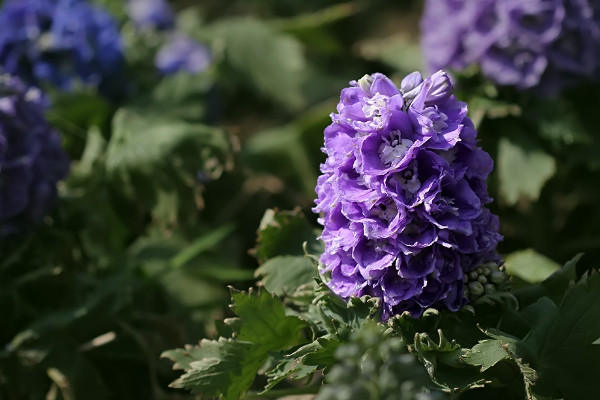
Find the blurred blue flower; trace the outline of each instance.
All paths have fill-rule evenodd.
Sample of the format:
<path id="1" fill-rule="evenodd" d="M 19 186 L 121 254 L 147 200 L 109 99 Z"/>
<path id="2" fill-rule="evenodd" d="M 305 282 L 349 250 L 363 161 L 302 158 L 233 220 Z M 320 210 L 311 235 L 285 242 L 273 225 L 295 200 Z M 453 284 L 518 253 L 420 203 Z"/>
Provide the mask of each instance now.
<path id="1" fill-rule="evenodd" d="M 205 44 L 197 42 L 181 34 L 174 34 L 168 40 L 160 49 L 157 54 L 155 60 L 155 65 L 160 72 L 167 75 L 182 71 L 188 72 L 194 74 L 199 73 L 207 69 L 210 65 L 212 61 L 211 51 Z"/>
<path id="2" fill-rule="evenodd" d="M 105 95 L 113 95 L 122 90 L 122 72 L 124 63 L 120 33 L 114 20 L 110 15 L 83 0 L 7 0 L 0 10 L 0 68 L 6 73 L 16 75 L 29 84 L 34 86 L 53 85 L 63 90 L 71 90 L 78 84 L 96 87 Z"/>
<path id="3" fill-rule="evenodd" d="M 520 89 L 533 89 L 542 93 L 555 94 L 563 88 L 587 78 L 600 79 L 600 0 L 479 0 L 475 1 L 457 0 L 427 0 L 421 24 L 423 48 L 430 71 L 445 68 L 460 70 L 477 63 L 486 77 L 498 84 L 514 86 Z"/>
<path id="4" fill-rule="evenodd" d="M 56 183 L 67 175 L 69 167 L 69 161 L 60 144 L 60 137 L 45 120 L 40 91 L 34 88 L 27 88 L 19 79 L 5 75 L 0 75 L 0 237 L 21 231 L 33 223 L 38 222 L 46 215 L 57 196 Z"/>
<path id="5" fill-rule="evenodd" d="M 139 28 L 144 28 L 165 29 L 172 28 L 174 24 L 174 15 L 167 1 L 163 0 L 128 0 L 127 7 L 127 11 L 129 16 Z"/>

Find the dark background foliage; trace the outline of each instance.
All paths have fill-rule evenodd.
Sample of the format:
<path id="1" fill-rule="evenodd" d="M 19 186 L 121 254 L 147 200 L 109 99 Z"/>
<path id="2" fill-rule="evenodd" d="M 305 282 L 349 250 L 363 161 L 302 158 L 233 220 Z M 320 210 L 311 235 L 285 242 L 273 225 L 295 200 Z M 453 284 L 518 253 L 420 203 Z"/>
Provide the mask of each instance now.
<path id="1" fill-rule="evenodd" d="M 73 163 L 70 177 L 60 185 L 60 200 L 55 210 L 33 234 L 3 240 L 0 249 L 0 399 L 176 399 L 193 397 L 167 386 L 177 377 L 169 361 L 158 359 L 162 351 L 216 335 L 215 321 L 230 315 L 228 284 L 242 290 L 255 284 L 254 271 L 264 259 L 256 250 L 257 231 L 266 208 L 292 209 L 299 207 L 316 229 L 316 217 L 311 212 L 325 126 L 339 98 L 339 90 L 366 73 L 382 72 L 398 80 L 407 73 L 422 69 L 418 25 L 422 4 L 417 1 L 274 1 L 174 1 L 178 29 L 212 48 L 212 66 L 201 74 L 160 77 L 153 68 L 153 55 L 164 38 L 159 33 L 139 32 L 128 22 L 121 0 L 97 0 L 121 22 L 131 90 L 119 103 L 110 102 L 92 92 L 54 93 L 47 117 L 59 131 Z M 586 85 L 569 90 L 559 98 L 542 98 L 491 85 L 474 69 L 455 75 L 458 98 L 467 101 L 482 145 L 494 158 L 496 167 L 489 184 L 504 239 L 499 248 L 515 278 L 515 287 L 539 282 L 577 253 L 585 252 L 578 271 L 600 265 L 600 161 L 600 135 L 596 118 L 600 102 L 598 86 Z"/>

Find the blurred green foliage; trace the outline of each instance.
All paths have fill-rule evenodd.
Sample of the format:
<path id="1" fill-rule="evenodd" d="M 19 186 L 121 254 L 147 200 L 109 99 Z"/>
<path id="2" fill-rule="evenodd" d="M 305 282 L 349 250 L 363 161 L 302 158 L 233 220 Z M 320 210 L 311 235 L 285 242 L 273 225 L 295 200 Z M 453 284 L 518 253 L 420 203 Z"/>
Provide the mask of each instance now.
<path id="1" fill-rule="evenodd" d="M 212 48 L 213 64 L 198 76 L 183 73 L 161 78 L 153 67 L 153 56 L 166 37 L 163 33 L 137 31 L 127 19 L 121 0 L 97 0 L 121 21 L 132 91 L 121 104 L 112 104 L 90 93 L 53 94 L 48 118 L 59 131 L 73 161 L 71 175 L 60 187 L 60 202 L 39 230 L 26 237 L 4 240 L 0 250 L 0 399 L 175 399 L 192 397 L 167 385 L 178 376 L 160 353 L 229 330 L 254 341 L 270 339 L 246 354 L 253 362 L 252 376 L 273 353 L 304 342 L 295 332 L 282 331 L 276 336 L 293 342 L 279 343 L 257 327 L 221 326 L 213 320 L 252 312 L 253 302 L 268 302 L 274 319 L 281 317 L 283 309 L 271 295 L 234 293 L 235 310 L 227 310 L 229 283 L 245 290 L 257 280 L 275 296 L 289 296 L 303 308 L 314 271 L 297 244 L 306 239 L 316 255 L 316 217 L 310 212 L 322 154 L 323 131 L 339 98 L 339 90 L 366 73 L 383 72 L 396 79 L 423 66 L 417 37 L 421 2 L 290 0 L 172 1 L 178 13 L 177 28 Z M 482 145 L 496 161 L 496 170 L 489 183 L 505 239 L 500 248 L 523 289 L 552 291 L 539 283 L 578 252 L 585 254 L 576 278 L 588 267 L 600 266 L 600 134 L 596 120 L 600 97 L 598 87 L 575 88 L 557 99 L 543 99 L 490 85 L 474 70 L 455 77 L 459 98 L 468 102 Z M 305 349 L 307 369 L 290 369 L 285 360 L 267 377 L 273 386 L 287 377 L 303 379 L 334 356 L 334 345 L 324 339 Z M 337 313 L 331 326 L 327 317 L 310 329 L 347 337 L 359 323 L 344 314 L 345 306 L 323 299 Z M 560 350 L 569 343 L 566 325 L 548 319 L 558 332 L 545 339 L 558 347 L 560 353 L 548 354 L 541 347 L 536 357 L 553 365 L 573 361 Z M 227 385 L 226 371 L 237 368 L 229 349 L 238 345 L 226 340 L 209 342 L 229 364 L 205 366 L 223 379 L 213 385 Z M 576 312 L 566 298 L 562 303 L 535 303 L 548 318 Z M 519 372 L 508 377 L 521 379 L 525 366 L 501 352 L 498 360 L 470 358 L 473 365 L 484 366 L 504 360 Z M 380 331 L 368 327 L 352 338 L 357 347 Z M 302 211 L 269 214 L 260 222 L 266 208 L 300 209 Z M 248 377 L 241 387 L 231 386 L 231 398 L 252 386 Z M 597 285 L 597 277 L 570 290 L 585 290 L 584 285 Z M 559 390 L 546 380 L 548 395 Z M 590 309 L 596 310 L 598 302 L 586 297 Z M 520 313 L 528 317 L 537 309 L 527 308 Z M 547 377 L 565 372 L 550 370 Z M 304 323 L 294 319 L 294 330 Z M 518 390 L 528 390 L 527 379 Z"/>

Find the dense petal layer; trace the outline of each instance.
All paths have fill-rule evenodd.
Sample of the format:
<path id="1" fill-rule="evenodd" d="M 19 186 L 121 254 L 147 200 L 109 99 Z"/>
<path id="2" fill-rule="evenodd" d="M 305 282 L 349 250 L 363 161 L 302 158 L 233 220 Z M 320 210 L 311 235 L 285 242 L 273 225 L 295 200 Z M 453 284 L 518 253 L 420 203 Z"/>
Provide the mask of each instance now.
<path id="1" fill-rule="evenodd" d="M 330 277 L 328 284 L 333 291 L 344 298 L 366 294 L 381 298 L 383 304 L 382 317 L 386 318 L 405 311 L 418 315 L 428 307 L 456 310 L 467 301 L 463 294 L 464 273 L 487 261 L 497 261 L 496 246 L 501 237 L 498 233 L 498 219 L 484 206 L 490 202 L 485 181 L 493 166 L 492 158 L 477 146 L 475 129 L 467 116 L 467 105 L 454 98 L 452 85 L 446 73 L 440 71 L 425 79 L 418 72 L 407 76 L 399 89 L 386 77 L 380 74 L 367 75 L 342 91 L 336 114 L 332 114 L 332 124 L 325 129 L 325 152 L 328 158 L 321 166 L 322 175 L 318 179 L 315 211 L 321 214 L 319 221 L 324 227 L 321 238 L 325 243 L 325 253 L 321 256 L 322 272 Z"/>

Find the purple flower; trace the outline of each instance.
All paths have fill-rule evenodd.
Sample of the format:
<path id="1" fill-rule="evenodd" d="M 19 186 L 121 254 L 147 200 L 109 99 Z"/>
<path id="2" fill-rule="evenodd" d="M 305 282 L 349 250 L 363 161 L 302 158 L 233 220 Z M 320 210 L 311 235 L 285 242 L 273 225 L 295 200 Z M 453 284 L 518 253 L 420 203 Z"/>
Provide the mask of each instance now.
<path id="1" fill-rule="evenodd" d="M 483 74 L 497 84 L 514 86 L 520 89 L 534 89 L 541 93 L 554 94 L 564 88 L 585 78 L 596 79 L 600 77 L 600 8 L 597 0 L 533 0 L 529 1 L 511 0 L 486 0 L 476 1 L 454 0 L 427 0 L 423 17 L 421 21 L 422 44 L 429 69 L 433 71 L 443 68 L 461 70 L 472 64 L 479 64 Z"/>
<path id="2" fill-rule="evenodd" d="M 167 1 L 165 0 L 128 0 L 127 5 L 127 11 L 129 16 L 139 28 L 167 29 L 172 27 L 174 23 L 174 15 Z"/>
<path id="3" fill-rule="evenodd" d="M 210 49 L 205 45 L 180 34 L 173 34 L 158 52 L 155 59 L 155 64 L 159 71 L 164 74 L 172 74 L 181 71 L 188 72 L 194 74 L 199 73 L 205 70 L 210 66 L 212 59 Z"/>
<path id="4" fill-rule="evenodd" d="M 330 276 L 329 287 L 343 298 L 365 295 L 377 296 L 383 300 L 383 319 L 407 311 L 419 316 L 427 307 L 456 310 L 467 301 L 463 289 L 465 273 L 487 262 L 499 262 L 496 247 L 500 239 L 498 218 L 484 206 L 492 201 L 487 193 L 486 179 L 494 166 L 491 157 L 477 146 L 475 129 L 467 114 L 467 105 L 454 97 L 452 84 L 446 73 L 440 71 L 425 79 L 416 72 L 404 78 L 400 89 L 387 77 L 378 73 L 364 77 L 342 90 L 336 113 L 331 114 L 333 123 L 325 129 L 325 145 L 326 161 L 321 166 L 322 175 L 318 179 L 315 212 L 321 213 L 320 223 L 324 226 L 321 238 L 325 243 L 325 251 L 321 258 L 323 272 Z"/>
<path id="5" fill-rule="evenodd" d="M 56 182 L 68 175 L 69 161 L 60 144 L 60 138 L 44 118 L 40 92 L 34 88 L 27 89 L 21 81 L 6 75 L 0 75 L 0 237 L 24 230 L 31 223 L 39 222 L 48 212 L 57 195 Z"/>
<path id="6" fill-rule="evenodd" d="M 96 87 L 105 95 L 116 95 L 122 88 L 120 81 L 122 70 L 124 64 L 119 31 L 112 17 L 83 0 L 8 0 L 2 6 L 0 13 L 0 68 L 6 73 L 18 76 L 30 85 L 37 86 L 51 84 L 63 90 L 71 90 L 79 84 Z"/>

